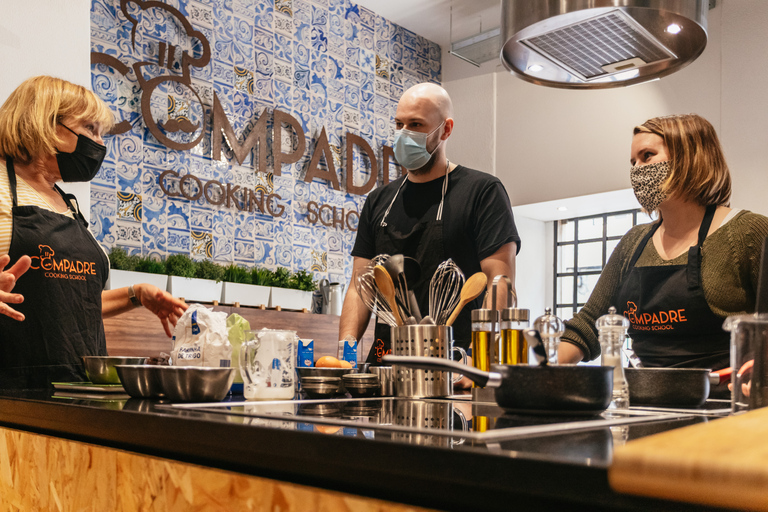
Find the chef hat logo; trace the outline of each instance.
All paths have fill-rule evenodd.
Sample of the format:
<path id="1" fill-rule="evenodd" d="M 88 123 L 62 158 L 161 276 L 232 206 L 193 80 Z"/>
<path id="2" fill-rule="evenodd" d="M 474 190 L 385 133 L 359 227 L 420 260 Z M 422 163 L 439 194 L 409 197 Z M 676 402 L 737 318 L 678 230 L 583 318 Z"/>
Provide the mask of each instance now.
<path id="1" fill-rule="evenodd" d="M 198 94 L 191 86 L 190 66 L 205 67 L 210 62 L 211 54 L 209 41 L 201 31 L 196 30 L 184 15 L 174 7 L 155 0 L 120 0 L 120 9 L 130 25 L 131 47 L 135 54 L 146 53 L 151 55 L 138 55 L 139 60 L 131 65 L 141 90 L 140 112 L 146 126 L 159 142 L 172 149 L 187 150 L 199 144 L 204 133 L 202 120 L 205 110 Z M 105 64 L 125 76 L 132 69 L 112 55 L 93 51 L 91 60 L 93 64 Z M 125 133 L 131 129 L 131 123 L 125 120 L 118 123 L 111 134 Z M 161 101 L 152 106 L 151 98 L 156 91 L 167 96 L 167 108 L 163 108 Z M 156 42 L 158 27 L 165 27 L 166 41 Z M 146 45 L 140 44 L 144 38 L 148 41 Z"/>

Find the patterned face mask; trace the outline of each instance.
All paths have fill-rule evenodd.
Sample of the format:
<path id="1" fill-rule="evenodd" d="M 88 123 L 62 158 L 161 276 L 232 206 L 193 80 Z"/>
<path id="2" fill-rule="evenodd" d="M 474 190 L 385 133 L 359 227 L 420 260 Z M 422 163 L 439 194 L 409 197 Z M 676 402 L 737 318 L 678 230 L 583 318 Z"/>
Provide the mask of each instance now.
<path id="1" fill-rule="evenodd" d="M 644 210 L 649 214 L 656 210 L 661 203 L 666 199 L 666 195 L 662 190 L 662 185 L 669 174 L 669 161 L 664 161 L 641 166 L 633 166 L 630 170 L 630 177 L 633 190 L 638 201 Z"/>

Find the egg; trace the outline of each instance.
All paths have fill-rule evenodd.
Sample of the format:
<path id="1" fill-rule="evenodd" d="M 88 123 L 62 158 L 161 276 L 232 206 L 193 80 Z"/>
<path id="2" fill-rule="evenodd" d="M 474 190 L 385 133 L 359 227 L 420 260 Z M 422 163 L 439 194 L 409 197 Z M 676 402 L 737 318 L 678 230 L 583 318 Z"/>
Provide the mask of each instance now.
<path id="1" fill-rule="evenodd" d="M 323 356 L 318 359 L 315 366 L 319 368 L 338 368 L 342 367 L 341 361 L 336 358 L 332 356 Z"/>

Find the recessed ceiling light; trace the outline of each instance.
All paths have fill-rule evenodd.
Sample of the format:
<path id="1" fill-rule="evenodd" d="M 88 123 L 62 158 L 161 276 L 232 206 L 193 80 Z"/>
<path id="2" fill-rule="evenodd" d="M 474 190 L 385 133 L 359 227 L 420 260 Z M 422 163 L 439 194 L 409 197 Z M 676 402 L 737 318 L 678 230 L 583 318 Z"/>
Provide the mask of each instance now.
<path id="1" fill-rule="evenodd" d="M 533 72 L 537 72 L 543 70 L 543 66 L 538 64 L 534 64 L 530 66 L 528 66 L 527 70 Z"/>
<path id="2" fill-rule="evenodd" d="M 565 206 L 561 206 L 556 209 L 559 211 L 567 211 L 568 208 Z"/>
<path id="3" fill-rule="evenodd" d="M 681 26 L 675 23 L 671 23 L 667 28 L 666 31 L 671 34 L 677 34 L 682 30 Z"/>

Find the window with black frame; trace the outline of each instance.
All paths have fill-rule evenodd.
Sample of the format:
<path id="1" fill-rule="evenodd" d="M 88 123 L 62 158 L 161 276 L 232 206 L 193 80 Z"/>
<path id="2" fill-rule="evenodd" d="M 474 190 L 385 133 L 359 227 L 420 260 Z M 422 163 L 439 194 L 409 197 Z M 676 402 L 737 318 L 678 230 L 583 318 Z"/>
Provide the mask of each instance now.
<path id="1" fill-rule="evenodd" d="M 554 310 L 559 317 L 565 320 L 571 318 L 587 301 L 608 259 L 624 234 L 635 225 L 653 221 L 650 217 L 638 209 L 561 220 L 554 223 L 555 254 L 554 259 Z"/>

